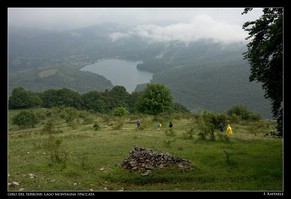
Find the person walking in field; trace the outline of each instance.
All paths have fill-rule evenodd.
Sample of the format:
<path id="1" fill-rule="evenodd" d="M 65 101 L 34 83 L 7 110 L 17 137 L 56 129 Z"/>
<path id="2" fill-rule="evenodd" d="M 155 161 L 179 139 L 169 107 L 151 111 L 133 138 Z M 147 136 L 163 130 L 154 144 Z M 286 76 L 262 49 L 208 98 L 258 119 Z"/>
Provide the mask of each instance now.
<path id="1" fill-rule="evenodd" d="M 172 128 L 173 126 L 173 124 L 170 120 L 169 125 L 169 127 Z"/>
<path id="2" fill-rule="evenodd" d="M 140 120 L 137 120 L 136 122 L 137 128 L 139 128 L 141 124 Z"/>
<path id="3" fill-rule="evenodd" d="M 223 132 L 224 130 L 224 124 L 221 122 L 219 125 L 220 132 Z"/>
<path id="4" fill-rule="evenodd" d="M 230 125 L 231 124 L 228 124 L 227 129 L 227 135 L 232 135 L 233 133 L 232 129 Z"/>
<path id="5" fill-rule="evenodd" d="M 157 125 L 157 129 L 160 130 L 160 129 L 162 126 L 162 125 L 158 120 Z"/>

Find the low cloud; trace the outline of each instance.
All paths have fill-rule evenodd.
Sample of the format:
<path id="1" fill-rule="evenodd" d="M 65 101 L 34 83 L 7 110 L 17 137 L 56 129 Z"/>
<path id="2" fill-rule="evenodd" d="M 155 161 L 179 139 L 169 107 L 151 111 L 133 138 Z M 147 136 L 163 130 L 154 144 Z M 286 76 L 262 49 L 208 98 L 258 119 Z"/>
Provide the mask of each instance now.
<path id="1" fill-rule="evenodd" d="M 163 26 L 148 24 L 135 26 L 134 28 L 127 32 L 123 33 L 112 33 L 111 36 L 112 41 L 114 42 L 120 39 L 127 38 L 133 36 L 138 36 L 151 42 L 166 42 L 177 41 L 187 44 L 200 40 L 208 40 L 214 42 L 219 42 L 227 44 L 231 43 L 240 42 L 244 42 L 248 34 L 244 31 L 241 26 L 234 24 L 230 24 L 224 21 L 215 20 L 215 19 L 207 15 L 199 15 L 195 17 L 188 23 L 177 23 L 169 25 Z"/>
<path id="2" fill-rule="evenodd" d="M 110 36 L 110 37 L 112 40 L 112 42 L 114 42 L 118 40 L 126 38 L 131 37 L 131 35 L 127 33 L 114 32 L 116 33 L 112 33 Z"/>

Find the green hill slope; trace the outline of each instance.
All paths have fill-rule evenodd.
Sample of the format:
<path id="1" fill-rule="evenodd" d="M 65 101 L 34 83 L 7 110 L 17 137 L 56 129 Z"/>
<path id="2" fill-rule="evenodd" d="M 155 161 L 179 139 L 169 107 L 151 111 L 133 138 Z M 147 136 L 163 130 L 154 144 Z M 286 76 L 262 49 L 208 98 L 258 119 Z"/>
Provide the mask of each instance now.
<path id="1" fill-rule="evenodd" d="M 264 117 L 269 118 L 271 117 L 270 112 L 266 107 L 270 107 L 270 102 L 264 98 L 264 93 L 259 84 L 254 82 L 250 83 L 248 79 L 249 70 L 247 65 L 242 62 L 235 62 L 222 65 L 210 64 L 206 65 L 192 66 L 180 68 L 176 68 L 158 73 L 154 75 L 153 82 L 160 82 L 168 86 L 172 90 L 175 100 L 184 105 L 193 111 L 200 111 L 207 110 L 221 113 L 233 106 L 239 104 L 244 104 L 251 110 L 260 114 Z"/>
<path id="2" fill-rule="evenodd" d="M 61 192 L 84 192 L 91 193 L 95 192 L 138 191 L 186 191 L 201 192 L 223 191 L 232 193 L 249 191 L 255 194 L 263 195 L 263 193 L 280 193 L 284 191 L 283 148 L 282 137 L 272 137 L 271 132 L 275 131 L 275 122 L 268 120 L 264 120 L 253 122 L 241 121 L 232 123 L 233 135 L 229 136 L 215 128 L 214 136 L 215 140 L 211 140 L 208 134 L 204 141 L 201 136 L 202 132 L 205 127 L 201 126 L 203 119 L 202 115 L 190 115 L 185 114 L 163 115 L 158 118 L 147 115 L 130 115 L 122 117 L 115 117 L 108 115 L 92 114 L 85 111 L 78 111 L 69 115 L 73 120 L 66 120 L 70 112 L 64 111 L 69 109 L 32 109 L 43 118 L 34 128 L 20 128 L 12 123 L 12 118 L 21 112 L 21 110 L 9 110 L 8 143 L 7 151 L 9 155 L 7 160 L 8 184 L 8 190 L 14 192 L 22 191 L 26 192 L 35 191 L 56 193 Z M 121 164 L 135 147 L 140 147 L 172 155 L 187 160 L 191 161 L 191 170 L 184 169 L 184 165 L 172 166 L 162 164 L 161 158 L 167 160 L 165 155 L 159 155 L 160 158 L 147 158 L 133 153 L 139 160 L 138 168 L 131 170 L 124 169 Z M 157 118 L 165 124 L 158 130 L 156 126 Z M 168 121 L 173 121 L 172 133 L 169 133 Z M 141 123 L 140 129 L 136 127 L 136 119 L 140 119 Z M 157 163 L 159 167 L 148 167 L 149 163 Z M 144 169 L 146 164 L 149 171 L 138 171 L 139 167 Z"/>
<path id="3" fill-rule="evenodd" d="M 75 69 L 71 67 L 67 67 L 61 66 L 63 67 L 55 67 L 35 70 L 31 70 L 23 72 L 12 73 L 9 77 L 9 92 L 13 91 L 13 88 L 21 86 L 32 91 L 44 91 L 48 89 L 56 89 L 67 88 L 83 93 L 96 90 L 97 91 L 104 91 L 107 89 L 112 89 L 113 87 L 112 83 L 108 80 L 101 76 L 93 73 L 80 71 L 79 69 Z"/>

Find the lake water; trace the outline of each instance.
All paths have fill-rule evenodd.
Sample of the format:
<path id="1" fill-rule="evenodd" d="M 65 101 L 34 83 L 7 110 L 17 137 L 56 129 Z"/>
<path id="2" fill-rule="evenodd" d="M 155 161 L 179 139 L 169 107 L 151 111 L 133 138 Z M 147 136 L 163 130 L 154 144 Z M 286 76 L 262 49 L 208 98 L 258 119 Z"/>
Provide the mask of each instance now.
<path id="1" fill-rule="evenodd" d="M 107 79 L 111 81 L 114 86 L 118 85 L 123 86 L 124 86 L 129 93 L 133 92 L 138 84 L 147 83 L 149 83 L 152 78 L 153 74 L 149 72 L 143 71 L 137 69 L 136 65 L 143 62 L 139 61 L 131 61 L 119 59 L 104 59 L 102 60 L 90 65 L 88 65 L 80 69 L 82 71 L 89 71 L 103 76 Z"/>

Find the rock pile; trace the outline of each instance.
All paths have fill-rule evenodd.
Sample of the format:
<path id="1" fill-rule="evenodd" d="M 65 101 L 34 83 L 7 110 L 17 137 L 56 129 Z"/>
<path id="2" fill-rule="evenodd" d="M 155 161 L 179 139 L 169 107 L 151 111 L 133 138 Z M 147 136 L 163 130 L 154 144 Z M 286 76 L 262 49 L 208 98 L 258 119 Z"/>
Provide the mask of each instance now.
<path id="1" fill-rule="evenodd" d="M 128 157 L 124 159 L 120 165 L 122 167 L 131 171 L 139 171 L 148 173 L 152 170 L 157 169 L 161 169 L 170 166 L 176 166 L 181 169 L 184 170 L 191 169 L 192 165 L 191 161 L 187 160 L 177 157 L 173 156 L 166 152 L 159 152 L 148 149 L 137 147 L 135 147 L 130 153 Z"/>

